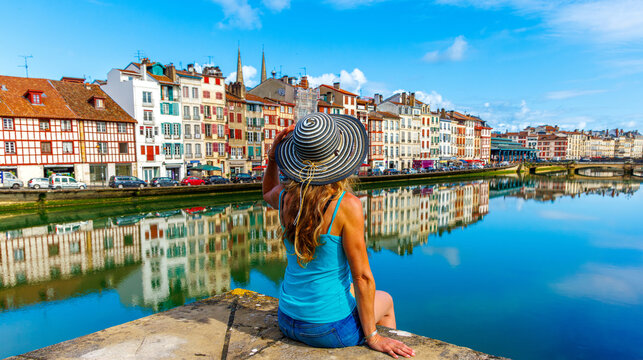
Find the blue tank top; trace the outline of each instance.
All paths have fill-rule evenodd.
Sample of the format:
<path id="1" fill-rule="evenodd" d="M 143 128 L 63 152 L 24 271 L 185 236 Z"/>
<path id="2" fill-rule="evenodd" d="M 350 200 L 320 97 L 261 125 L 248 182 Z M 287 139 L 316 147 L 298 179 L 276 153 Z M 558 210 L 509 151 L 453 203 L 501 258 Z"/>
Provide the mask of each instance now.
<path id="1" fill-rule="evenodd" d="M 356 300 L 350 292 L 351 276 L 349 265 L 342 244 L 341 236 L 330 235 L 333 223 L 345 192 L 343 192 L 337 202 L 327 233 L 319 236 L 320 244 L 315 250 L 315 258 L 302 267 L 298 264 L 293 244 L 285 238 L 284 244 L 287 250 L 287 264 L 284 279 L 281 285 L 279 299 L 279 307 L 283 313 L 295 319 L 312 323 L 328 323 L 338 321 L 347 317 L 352 313 L 356 305 Z M 279 196 L 279 218 L 281 222 L 281 205 L 284 189 Z"/>

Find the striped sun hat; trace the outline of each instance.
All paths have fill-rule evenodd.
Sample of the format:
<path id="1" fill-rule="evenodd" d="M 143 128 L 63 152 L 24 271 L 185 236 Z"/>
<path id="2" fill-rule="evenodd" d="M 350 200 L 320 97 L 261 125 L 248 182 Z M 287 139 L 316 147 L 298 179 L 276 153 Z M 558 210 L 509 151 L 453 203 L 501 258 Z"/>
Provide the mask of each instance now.
<path id="1" fill-rule="evenodd" d="M 276 146 L 276 161 L 283 174 L 296 182 L 314 185 L 323 185 L 339 181 L 356 173 L 364 161 L 367 154 L 368 144 L 368 136 L 365 128 L 356 117 L 344 115 L 333 115 L 317 112 L 308 115 L 298 121 L 293 131 Z"/>

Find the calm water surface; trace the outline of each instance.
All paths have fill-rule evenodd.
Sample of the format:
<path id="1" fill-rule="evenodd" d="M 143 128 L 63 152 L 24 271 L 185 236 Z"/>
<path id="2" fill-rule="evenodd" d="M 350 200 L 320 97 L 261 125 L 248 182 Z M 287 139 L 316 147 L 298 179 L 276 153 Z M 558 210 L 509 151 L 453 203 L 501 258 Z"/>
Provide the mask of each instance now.
<path id="1" fill-rule="evenodd" d="M 489 353 L 520 359 L 643 359 L 643 241 L 641 215 L 643 197 L 637 182 L 601 181 L 571 181 L 559 176 L 522 179 L 504 178 L 468 182 L 375 189 L 358 192 L 364 207 L 370 261 L 378 287 L 394 295 L 399 328 Z M 14 355 L 86 334 L 235 288 L 242 287 L 277 297 L 285 266 L 285 250 L 281 243 L 276 212 L 258 201 L 215 206 L 200 204 L 181 209 L 18 228 L 0 225 L 0 358 Z"/>

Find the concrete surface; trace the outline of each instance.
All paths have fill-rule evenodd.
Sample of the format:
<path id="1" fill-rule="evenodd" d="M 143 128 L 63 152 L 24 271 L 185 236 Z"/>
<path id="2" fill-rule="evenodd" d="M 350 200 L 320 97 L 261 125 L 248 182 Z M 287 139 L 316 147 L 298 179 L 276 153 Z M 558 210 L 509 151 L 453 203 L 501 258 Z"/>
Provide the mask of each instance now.
<path id="1" fill-rule="evenodd" d="M 74 339 L 10 358 L 11 360 L 42 359 L 84 359 L 88 360 L 109 359 L 155 359 L 278 359 L 282 360 L 297 359 L 392 359 L 387 355 L 376 352 L 364 346 L 336 349 L 325 349 L 313 348 L 284 337 L 277 326 L 277 299 L 238 289 L 231 292 L 150 316 Z M 416 359 L 438 359 L 467 360 L 504 359 L 440 341 L 381 327 L 380 333 L 404 341 L 416 351 Z"/>

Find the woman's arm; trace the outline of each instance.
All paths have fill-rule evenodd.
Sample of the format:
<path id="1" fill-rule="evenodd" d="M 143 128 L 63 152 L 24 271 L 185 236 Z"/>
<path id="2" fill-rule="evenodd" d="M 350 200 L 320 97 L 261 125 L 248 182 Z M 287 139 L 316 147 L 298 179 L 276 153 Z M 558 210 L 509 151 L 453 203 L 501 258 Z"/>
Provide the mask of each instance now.
<path id="1" fill-rule="evenodd" d="M 277 209 L 279 205 L 278 203 L 279 193 L 283 187 L 280 183 L 279 178 L 279 170 L 275 158 L 275 152 L 277 144 L 291 131 L 294 129 L 294 125 L 292 125 L 278 133 L 268 153 L 268 157 L 267 166 L 265 170 L 262 186 L 264 200 L 273 208 Z"/>
<path id="2" fill-rule="evenodd" d="M 374 279 L 370 268 L 364 236 L 364 219 L 361 201 L 356 196 L 345 196 L 340 208 L 340 218 L 343 218 L 342 236 L 343 246 L 351 269 L 360 320 L 364 332 L 364 336 L 368 336 L 376 330 L 376 322 L 374 310 L 375 293 L 376 289 Z M 414 355 L 413 350 L 401 342 L 375 334 L 367 340 L 368 345 L 375 350 L 386 353 L 393 357 L 398 359 L 398 354 L 408 358 Z"/>

